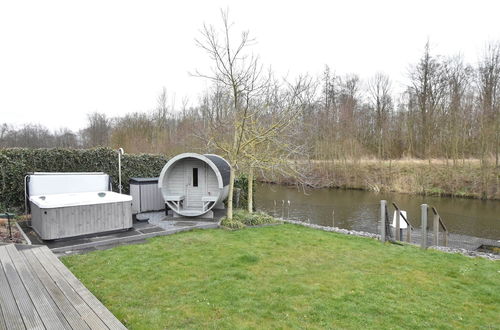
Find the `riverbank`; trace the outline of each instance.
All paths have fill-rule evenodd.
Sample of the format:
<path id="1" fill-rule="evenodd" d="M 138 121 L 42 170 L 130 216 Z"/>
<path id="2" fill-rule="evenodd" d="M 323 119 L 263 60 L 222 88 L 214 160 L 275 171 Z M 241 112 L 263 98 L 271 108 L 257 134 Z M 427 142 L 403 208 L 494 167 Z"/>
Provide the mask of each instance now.
<path id="1" fill-rule="evenodd" d="M 316 161 L 304 162 L 304 175 L 307 179 L 307 184 L 316 188 L 331 188 L 356 189 L 380 192 L 391 192 L 426 195 L 431 196 L 444 196 L 483 199 L 500 200 L 500 169 L 495 168 L 494 164 L 482 164 L 478 159 L 458 161 L 454 164 L 452 160 L 426 160 L 404 159 L 382 161 L 376 160 Z M 266 176 L 261 176 L 257 179 L 263 182 L 292 185 L 298 183 L 295 178 L 284 176 L 270 178 Z"/>

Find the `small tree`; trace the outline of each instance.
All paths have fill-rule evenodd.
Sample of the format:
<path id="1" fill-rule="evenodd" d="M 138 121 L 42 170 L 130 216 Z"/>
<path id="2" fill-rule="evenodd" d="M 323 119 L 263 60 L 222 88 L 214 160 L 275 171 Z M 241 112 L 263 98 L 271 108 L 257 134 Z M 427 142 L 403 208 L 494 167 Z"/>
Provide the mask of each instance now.
<path id="1" fill-rule="evenodd" d="M 235 172 L 242 158 L 243 150 L 243 138 L 250 116 L 249 111 L 251 103 L 262 88 L 261 69 L 257 58 L 246 51 L 254 43 L 247 31 L 242 32 L 237 43 L 233 44 L 232 31 L 227 12 L 221 10 L 222 22 L 222 30 L 220 34 L 213 26 L 204 25 L 202 30 L 200 39 L 196 41 L 197 45 L 207 53 L 213 64 L 209 73 L 205 74 L 196 71 L 196 76 L 205 78 L 213 82 L 215 90 L 217 94 L 229 99 L 229 103 L 216 102 L 217 105 L 227 106 L 226 118 L 211 118 L 210 125 L 204 137 L 209 146 L 214 145 L 226 156 L 231 165 L 227 214 L 228 220 L 233 218 L 233 199 Z M 215 114 L 218 109 L 214 109 L 210 114 Z"/>

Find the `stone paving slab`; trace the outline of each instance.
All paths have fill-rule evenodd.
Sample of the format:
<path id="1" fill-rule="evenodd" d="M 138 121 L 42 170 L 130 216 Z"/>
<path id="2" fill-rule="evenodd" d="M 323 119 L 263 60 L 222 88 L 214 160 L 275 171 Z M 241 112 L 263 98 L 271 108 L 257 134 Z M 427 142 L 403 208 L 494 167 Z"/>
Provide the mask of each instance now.
<path id="1" fill-rule="evenodd" d="M 218 211 L 213 219 L 195 219 L 183 217 L 175 218 L 166 215 L 165 212 L 152 212 L 140 214 L 140 218 L 149 220 L 145 221 L 134 221 L 133 228 L 125 231 L 121 231 L 102 233 L 52 241 L 44 241 L 40 239 L 34 231 L 29 232 L 30 239 L 36 244 L 47 246 L 51 251 L 59 256 L 86 252 L 110 248 L 121 245 L 144 243 L 147 238 L 162 236 L 195 229 L 201 229 L 218 228 L 220 220 L 225 213 L 224 209 Z"/>

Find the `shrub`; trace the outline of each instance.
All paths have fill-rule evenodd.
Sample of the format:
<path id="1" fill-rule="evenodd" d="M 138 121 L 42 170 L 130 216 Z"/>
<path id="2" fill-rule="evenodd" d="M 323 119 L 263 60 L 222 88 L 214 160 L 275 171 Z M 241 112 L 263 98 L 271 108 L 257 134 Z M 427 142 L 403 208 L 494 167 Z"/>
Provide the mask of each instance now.
<path id="1" fill-rule="evenodd" d="M 221 224 L 222 226 L 233 229 L 240 229 L 246 226 L 254 226 L 266 224 L 279 223 L 276 219 L 262 212 L 248 213 L 246 210 L 238 209 L 234 211 L 234 212 L 232 221 L 226 218 L 222 218 Z"/>
<path id="2" fill-rule="evenodd" d="M 240 229 L 245 227 L 245 225 L 241 222 L 237 220 L 234 219 L 230 220 L 228 218 L 224 217 L 221 221 L 221 226 L 231 229 Z"/>

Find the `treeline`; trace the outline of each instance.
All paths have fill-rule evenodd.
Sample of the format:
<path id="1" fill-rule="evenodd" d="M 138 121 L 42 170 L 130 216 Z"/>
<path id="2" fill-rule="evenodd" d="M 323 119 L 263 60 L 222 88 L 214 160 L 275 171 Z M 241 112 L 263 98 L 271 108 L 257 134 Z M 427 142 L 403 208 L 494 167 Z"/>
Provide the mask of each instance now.
<path id="1" fill-rule="evenodd" d="M 321 98 L 316 100 L 315 105 L 304 120 L 305 125 L 316 128 L 303 137 L 309 137 L 312 154 L 315 159 L 328 159 L 357 158 L 365 156 L 375 156 L 381 159 L 394 159 L 406 157 L 427 159 L 432 158 L 460 159 L 469 158 L 489 159 L 494 156 L 498 166 L 500 107 L 500 46 L 496 43 L 487 46 L 478 64 L 474 66 L 466 63 L 460 56 L 445 57 L 432 55 L 427 44 L 423 56 L 416 64 L 412 65 L 408 75 L 409 82 L 404 91 L 396 98 L 392 96 L 391 79 L 387 75 L 378 74 L 366 81 L 364 85 L 356 75 L 336 76 L 326 69 L 321 84 Z"/>
<path id="2" fill-rule="evenodd" d="M 167 92 L 165 88 L 158 98 L 158 107 L 151 111 L 131 113 L 120 117 L 111 118 L 104 113 L 95 112 L 87 114 L 87 121 L 84 128 L 76 132 L 67 128 L 63 128 L 53 131 L 39 124 L 26 124 L 20 127 L 16 127 L 5 123 L 0 126 L 0 148 L 72 148 L 77 149 L 101 147 L 122 147 L 129 153 L 150 153 L 173 154 L 188 150 L 201 149 L 203 144 L 198 144 L 192 134 L 197 128 L 198 108 L 188 108 L 184 106 L 180 110 L 168 104 Z"/>
<path id="3" fill-rule="evenodd" d="M 300 96 L 302 107 L 300 119 L 293 128 L 296 132 L 295 138 L 303 144 L 301 159 L 338 160 L 369 158 L 388 159 L 411 158 L 444 158 L 456 161 L 469 158 L 478 158 L 485 162 L 493 160 L 498 167 L 500 146 L 500 43 L 492 43 L 486 46 L 477 64 L 465 63 L 461 56 L 439 56 L 432 53 L 427 44 L 424 49 L 422 57 L 409 68 L 408 83 L 403 92 L 396 95 L 390 76 L 380 73 L 363 81 L 357 74 L 337 75 L 327 66 L 320 77 L 303 76 L 303 81 L 308 81 L 307 90 L 302 90 Z M 173 154 L 189 150 L 218 152 L 214 146 L 207 146 L 207 141 L 200 138 L 214 120 L 224 121 L 224 107 L 228 107 L 231 99 L 227 88 L 210 87 L 194 107 L 172 104 L 164 90 L 158 98 L 158 106 L 153 110 L 128 114 L 115 118 L 110 118 L 102 113 L 90 113 L 85 128 L 77 132 L 65 129 L 52 132 L 42 126 L 29 124 L 17 129 L 3 123 L 0 133 L 0 147 L 50 147 L 83 148 L 101 146 L 122 147 L 129 153 L 154 153 Z M 273 90 L 269 90 L 254 96 L 252 106 L 268 107 L 267 115 L 272 121 L 273 109 L 280 105 L 273 103 Z"/>

